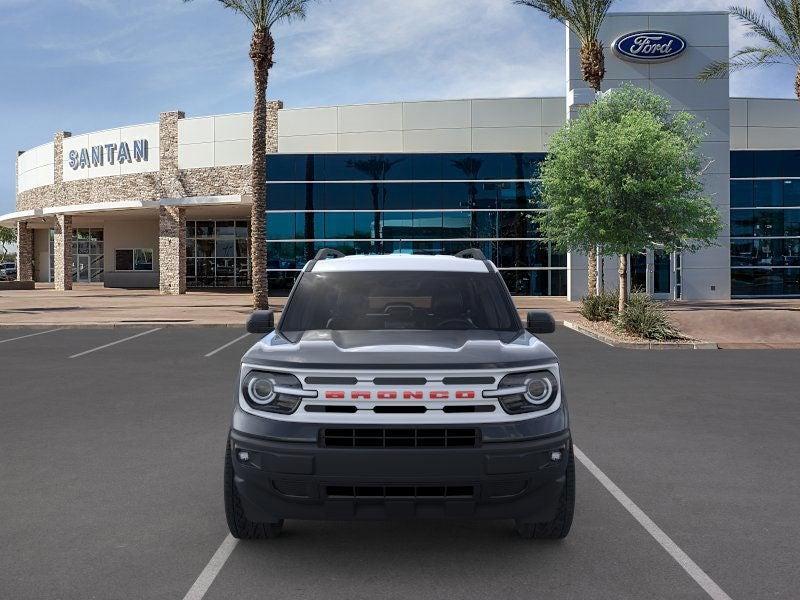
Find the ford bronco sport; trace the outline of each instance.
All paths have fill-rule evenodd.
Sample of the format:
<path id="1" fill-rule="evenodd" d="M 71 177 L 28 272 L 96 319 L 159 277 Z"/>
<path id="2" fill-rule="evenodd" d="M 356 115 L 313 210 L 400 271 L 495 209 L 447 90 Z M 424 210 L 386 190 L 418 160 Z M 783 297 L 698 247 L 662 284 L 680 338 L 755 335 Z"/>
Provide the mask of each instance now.
<path id="1" fill-rule="evenodd" d="M 328 519 L 447 518 L 514 519 L 523 538 L 564 538 L 571 527 L 575 495 L 574 460 L 565 398 L 557 356 L 534 334 L 551 333 L 556 325 L 548 313 L 530 312 L 524 329 L 499 270 L 476 249 L 453 256 L 350 256 L 324 249 L 302 271 L 288 299 L 277 328 L 271 311 L 256 311 L 248 321 L 248 332 L 267 334 L 243 356 L 235 394 L 235 404 L 225 459 L 224 494 L 227 521 L 233 537 L 248 539 L 277 537 L 285 519 Z"/>

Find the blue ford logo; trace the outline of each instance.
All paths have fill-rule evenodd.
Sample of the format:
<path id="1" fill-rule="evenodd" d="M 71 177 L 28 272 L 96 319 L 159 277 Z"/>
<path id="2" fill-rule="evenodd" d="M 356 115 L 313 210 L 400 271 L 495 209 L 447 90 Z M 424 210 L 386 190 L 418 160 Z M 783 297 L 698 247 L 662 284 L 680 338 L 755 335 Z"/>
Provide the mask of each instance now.
<path id="1" fill-rule="evenodd" d="M 623 59 L 634 61 L 649 62 L 663 61 L 673 59 L 685 51 L 687 44 L 683 38 L 672 33 L 652 31 L 645 31 L 626 34 L 618 38 L 613 45 L 614 52 Z"/>

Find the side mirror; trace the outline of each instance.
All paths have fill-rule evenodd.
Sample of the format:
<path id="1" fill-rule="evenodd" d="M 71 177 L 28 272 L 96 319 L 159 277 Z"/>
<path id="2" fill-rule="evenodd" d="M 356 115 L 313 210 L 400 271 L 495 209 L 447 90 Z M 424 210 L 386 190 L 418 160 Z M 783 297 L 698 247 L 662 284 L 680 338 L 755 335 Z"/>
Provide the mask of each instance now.
<path id="1" fill-rule="evenodd" d="M 529 311 L 527 314 L 527 324 L 526 329 L 533 334 L 548 334 L 554 332 L 556 324 L 554 319 L 550 313 L 542 311 Z"/>
<path id="2" fill-rule="evenodd" d="M 265 334 L 271 333 L 274 329 L 274 314 L 272 310 L 257 310 L 252 313 L 247 322 L 246 328 L 248 333 Z"/>

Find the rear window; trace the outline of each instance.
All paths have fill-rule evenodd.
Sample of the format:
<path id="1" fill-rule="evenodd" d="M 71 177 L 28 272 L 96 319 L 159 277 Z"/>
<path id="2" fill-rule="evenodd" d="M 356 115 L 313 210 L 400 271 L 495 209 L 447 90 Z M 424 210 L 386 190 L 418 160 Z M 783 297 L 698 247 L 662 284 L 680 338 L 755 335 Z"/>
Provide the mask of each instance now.
<path id="1" fill-rule="evenodd" d="M 521 323 L 506 289 L 495 273 L 468 273 L 392 271 L 388 272 L 353 272 L 303 273 L 285 309 L 280 324 L 280 332 L 292 341 L 297 341 L 306 330 L 336 330 L 373 331 L 377 330 L 472 331 L 520 332 Z"/>

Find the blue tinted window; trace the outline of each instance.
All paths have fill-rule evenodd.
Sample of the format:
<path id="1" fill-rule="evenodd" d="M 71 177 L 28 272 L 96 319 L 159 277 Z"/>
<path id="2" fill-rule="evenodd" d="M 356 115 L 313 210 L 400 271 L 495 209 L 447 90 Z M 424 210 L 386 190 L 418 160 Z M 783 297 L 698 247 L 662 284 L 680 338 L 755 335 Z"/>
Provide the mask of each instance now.
<path id="1" fill-rule="evenodd" d="M 800 236 L 800 210 L 783 210 L 784 224 L 783 235 L 788 236 Z"/>
<path id="2" fill-rule="evenodd" d="M 752 207 L 754 200 L 754 186 L 753 181 L 731 181 L 730 188 L 731 192 L 731 207 Z"/>
<path id="3" fill-rule="evenodd" d="M 442 155 L 434 154 L 421 154 L 412 156 L 412 178 L 419 180 L 441 180 L 443 176 L 443 159 Z"/>
<path id="4" fill-rule="evenodd" d="M 800 207 L 800 180 L 785 180 L 783 187 L 783 206 L 790 207 Z"/>
<path id="5" fill-rule="evenodd" d="M 383 238 L 389 239 L 404 238 L 408 238 L 413 236 L 413 221 L 411 212 L 387 212 L 383 214 Z"/>
<path id="6" fill-rule="evenodd" d="M 268 209 L 273 210 L 295 210 L 297 207 L 297 200 L 299 196 L 300 186 L 293 184 L 273 184 L 266 187 L 266 201 Z"/>
<path id="7" fill-rule="evenodd" d="M 477 237 L 472 234 L 472 216 L 477 213 L 466 211 L 460 212 L 447 212 L 443 213 L 443 237 L 450 238 L 456 238 Z"/>
<path id="8" fill-rule="evenodd" d="M 733 269 L 731 273 L 732 285 L 732 294 L 738 296 L 765 296 L 796 295 L 800 294 L 800 269 Z"/>
<path id="9" fill-rule="evenodd" d="M 413 208 L 412 193 L 415 184 L 397 183 L 391 183 L 382 185 L 382 201 L 384 210 L 405 210 Z"/>
<path id="10" fill-rule="evenodd" d="M 282 240 L 293 240 L 295 237 L 295 213 L 274 213 L 268 212 L 266 216 L 267 230 L 267 239 Z M 228 256 L 219 253 L 217 251 L 217 256 Z"/>
<path id="11" fill-rule="evenodd" d="M 753 177 L 754 173 L 754 152 L 748 151 L 734 151 L 730 153 L 731 169 L 731 177 L 736 178 L 742 178 Z"/>
<path id="12" fill-rule="evenodd" d="M 373 210 L 382 208 L 383 200 L 383 184 L 379 183 L 356 183 L 351 185 L 351 189 L 353 196 L 353 209 L 358 210 L 371 209 Z"/>
<path id="13" fill-rule="evenodd" d="M 481 211 L 473 213 L 473 219 L 475 230 L 475 237 L 480 238 L 495 238 L 499 235 L 497 218 L 498 220 L 498 213 L 493 211 Z"/>
<path id="14" fill-rule="evenodd" d="M 752 210 L 733 210 L 731 213 L 731 236 L 738 236 L 749 237 L 753 235 L 754 225 Z"/>
<path id="15" fill-rule="evenodd" d="M 380 228 L 381 218 L 380 213 L 368 212 L 370 213 L 360 212 L 355 212 L 355 222 L 354 237 L 358 239 L 375 239 L 380 237 Z"/>
<path id="16" fill-rule="evenodd" d="M 412 185 L 412 205 L 415 210 L 424 209 L 442 209 L 442 183 L 416 183 Z"/>
<path id="17" fill-rule="evenodd" d="M 426 238 L 441 238 L 443 233 L 442 230 L 443 217 L 441 212 L 424 211 L 426 212 L 416 212 L 412 213 L 413 221 L 413 236 L 415 239 Z"/>
<path id="18" fill-rule="evenodd" d="M 755 159 L 754 173 L 756 177 L 778 177 L 782 175 L 783 152 L 779 151 L 760 151 L 754 153 Z"/>
<path id="19" fill-rule="evenodd" d="M 477 187 L 477 184 L 457 183 L 442 183 L 440 189 L 442 207 L 448 209 L 469 208 L 470 204 L 471 190 Z"/>
<path id="20" fill-rule="evenodd" d="M 754 182 L 754 206 L 783 206 L 783 181 L 777 180 L 760 180 Z"/>
<path id="21" fill-rule="evenodd" d="M 268 155 L 266 161 L 267 177 L 267 181 L 296 181 L 295 168 L 298 161 L 296 155 L 286 155 L 276 154 L 274 155 Z"/>
<path id="22" fill-rule="evenodd" d="M 345 213 L 334 212 L 336 213 L 325 213 L 325 237 L 331 239 L 348 239 L 353 237 L 354 231 L 354 216 L 353 212 Z"/>
<path id="23" fill-rule="evenodd" d="M 325 185 L 324 201 L 326 210 L 353 210 L 354 206 L 354 189 L 355 184 L 343 183 L 329 183 Z"/>

